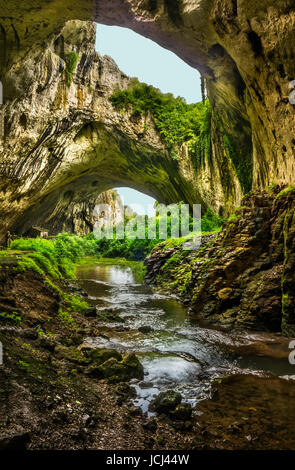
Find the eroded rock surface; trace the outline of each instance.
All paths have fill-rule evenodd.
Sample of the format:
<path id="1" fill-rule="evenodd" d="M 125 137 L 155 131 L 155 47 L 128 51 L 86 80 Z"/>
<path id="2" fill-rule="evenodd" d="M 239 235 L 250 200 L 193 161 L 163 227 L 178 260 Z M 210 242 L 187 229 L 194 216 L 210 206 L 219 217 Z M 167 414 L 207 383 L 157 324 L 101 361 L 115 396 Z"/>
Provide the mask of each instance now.
<path id="1" fill-rule="evenodd" d="M 22 235 L 33 223 L 52 228 L 54 232 L 62 227 L 79 232 L 86 231 L 94 202 L 101 192 L 117 186 L 130 186 L 146 193 L 165 203 L 185 201 L 191 204 L 200 203 L 217 211 L 229 211 L 240 199 L 241 187 L 232 162 L 221 144 L 213 148 L 214 158 L 196 170 L 185 144 L 180 147 L 178 160 L 173 159 L 163 142 L 150 115 L 136 117 L 130 112 L 122 113 L 115 110 L 109 99 L 115 89 L 124 89 L 130 85 L 131 79 L 121 72 L 110 57 L 100 57 L 95 50 L 95 24 L 76 21 L 71 21 L 49 38 L 40 46 L 36 45 L 23 57 L 9 66 L 4 79 L 5 103 L 2 110 L 2 137 L 0 141 L 1 186 L 0 199 L 1 215 L 3 222 L 1 229 L 2 236 L 8 228 Z M 82 211 L 80 222 L 77 211 Z"/>
<path id="2" fill-rule="evenodd" d="M 190 314 L 214 323 L 220 323 L 226 326 L 238 326 L 279 331 L 291 336 L 295 336 L 294 281 L 294 220 L 295 190 L 290 187 L 281 191 L 278 187 L 271 193 L 253 193 L 243 199 L 242 205 L 227 222 L 219 234 L 203 240 L 204 246 L 197 252 L 183 250 L 181 246 L 165 249 L 165 243 L 156 247 L 150 257 L 146 259 L 148 281 L 168 290 L 178 293 L 190 306 Z"/>
<path id="3" fill-rule="evenodd" d="M 214 161 L 222 175 L 222 186 L 228 189 L 227 200 L 235 201 L 235 191 L 228 191 L 232 184 L 224 154 L 224 143 L 228 151 L 244 192 L 248 191 L 253 184 L 254 188 L 264 188 L 272 182 L 289 183 L 294 180 L 295 172 L 293 157 L 294 153 L 294 109 L 288 99 L 290 91 L 289 82 L 295 78 L 294 52 L 294 27 L 295 9 L 293 0 L 263 0 L 259 2 L 252 0 L 138 0 L 86 1 L 76 0 L 69 5 L 68 1 L 54 0 L 49 9 L 47 0 L 38 0 L 32 12 L 30 2 L 25 1 L 20 5 L 15 0 L 11 0 L 3 4 L 3 15 L 1 19 L 1 49 L 2 75 L 8 100 L 17 98 L 18 90 L 13 80 L 9 86 L 11 75 L 7 71 L 29 54 L 28 50 L 38 47 L 71 19 L 93 20 L 106 24 L 128 27 L 154 40 L 177 54 L 202 73 L 206 79 L 209 96 L 213 109 L 213 128 L 215 153 L 219 157 Z M 206 187 L 213 200 L 220 198 L 220 191 L 211 188 L 209 178 Z M 40 54 L 36 51 L 35 57 L 40 63 Z M 228 138 L 223 142 L 222 135 L 225 131 Z"/>

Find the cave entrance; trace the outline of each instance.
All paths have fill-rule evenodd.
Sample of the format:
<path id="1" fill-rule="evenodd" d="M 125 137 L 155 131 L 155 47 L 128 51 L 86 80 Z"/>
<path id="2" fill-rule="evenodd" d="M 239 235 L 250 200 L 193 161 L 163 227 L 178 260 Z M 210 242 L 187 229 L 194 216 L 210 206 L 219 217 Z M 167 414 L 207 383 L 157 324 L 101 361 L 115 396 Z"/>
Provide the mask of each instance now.
<path id="1" fill-rule="evenodd" d="M 156 199 L 141 192 L 128 187 L 119 187 L 114 189 L 118 194 L 121 200 L 124 207 L 128 208 L 139 215 L 143 215 L 154 216 L 155 214 L 155 207 Z"/>
<path id="2" fill-rule="evenodd" d="M 191 67 L 174 53 L 162 47 L 155 42 L 129 29 L 116 26 L 109 26 L 98 24 L 96 34 L 96 50 L 102 55 L 106 55 L 114 59 L 119 68 L 130 77 L 137 77 L 139 81 L 152 85 L 161 90 L 162 93 L 172 93 L 175 97 L 180 96 L 184 98 L 188 104 L 202 101 L 200 74 L 196 69 Z"/>

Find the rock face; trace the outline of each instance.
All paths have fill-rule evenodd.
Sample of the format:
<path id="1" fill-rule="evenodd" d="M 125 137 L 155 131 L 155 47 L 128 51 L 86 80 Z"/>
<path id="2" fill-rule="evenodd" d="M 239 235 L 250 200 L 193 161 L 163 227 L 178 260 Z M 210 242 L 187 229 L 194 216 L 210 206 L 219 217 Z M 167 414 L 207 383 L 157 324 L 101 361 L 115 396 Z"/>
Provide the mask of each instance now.
<path id="1" fill-rule="evenodd" d="M 41 46 L 37 45 L 9 66 L 3 79 L 5 103 L 2 109 L 2 135 L 0 141 L 0 203 L 2 220 L 1 237 L 8 228 L 20 234 L 25 233 L 30 226 L 37 223 L 44 226 L 50 226 L 54 232 L 62 228 L 80 233 L 88 230 L 90 215 L 97 196 L 104 191 L 117 186 L 130 186 L 146 193 L 165 203 L 177 202 L 183 200 L 191 204 L 200 203 L 217 211 L 229 211 L 240 200 L 241 188 L 231 160 L 221 146 L 211 163 L 205 162 L 201 168 L 195 171 L 185 144 L 181 148 L 178 160 L 173 159 L 165 147 L 150 115 L 134 118 L 131 111 L 123 114 L 115 110 L 108 99 L 115 89 L 125 89 L 130 83 L 130 79 L 120 71 L 111 58 L 99 56 L 95 51 L 95 24 L 76 21 L 70 21 L 59 31 L 52 35 Z M 78 212 L 82 212 L 82 221 L 77 220 Z"/>
<path id="2" fill-rule="evenodd" d="M 244 198 L 242 207 L 237 210 L 236 215 L 230 217 L 220 233 L 204 243 L 199 252 L 183 251 L 180 245 L 174 248 L 165 250 L 165 243 L 156 247 L 146 262 L 148 271 L 147 277 L 150 282 L 179 294 L 190 306 L 190 313 L 211 323 L 220 323 L 229 327 L 238 326 L 279 331 L 291 336 L 295 336 L 294 266 L 295 258 L 294 227 L 295 189 L 291 187 L 280 192 L 277 188 L 271 193 L 254 193 Z"/>
<path id="3" fill-rule="evenodd" d="M 120 197 L 115 190 L 109 190 L 102 193 L 97 196 L 95 193 L 87 199 L 84 194 L 72 191 L 61 195 L 53 211 L 45 214 L 40 211 L 33 210 L 31 218 L 21 217 L 19 224 L 19 233 L 23 233 L 26 235 L 33 221 L 35 225 L 45 226 L 49 231 L 50 235 L 55 235 L 62 232 L 74 233 L 78 235 L 84 235 L 93 232 L 94 225 L 99 220 L 96 216 L 96 208 L 103 204 L 107 204 L 111 212 L 111 220 L 115 224 L 122 221 L 124 216 L 124 208 Z"/>
<path id="4" fill-rule="evenodd" d="M 45 40 L 71 19 L 90 20 L 128 27 L 154 40 L 177 54 L 202 73 L 206 80 L 213 111 L 214 147 L 221 141 L 220 129 L 228 135 L 226 145 L 244 191 L 248 191 L 253 183 L 254 188 L 264 188 L 272 182 L 289 184 L 295 177 L 294 156 L 294 110 L 288 99 L 290 91 L 289 82 L 295 78 L 294 50 L 294 28 L 295 8 L 293 0 L 198 0 L 103 0 L 98 2 L 77 0 L 71 3 L 71 9 L 64 0 L 52 0 L 50 10 L 46 0 L 38 0 L 32 12 L 30 2 L 26 0 L 21 3 L 11 0 L 3 6 L 0 31 L 2 44 L 1 51 L 2 73 L 7 99 L 15 99 L 18 93 L 16 85 L 7 71 L 24 58 L 30 49 Z M 228 171 L 220 159 L 218 165 L 226 181 Z M 40 63 L 40 53 L 36 52 L 36 60 Z M 228 189 L 232 182 L 228 179 Z M 215 153 L 221 152 L 216 148 Z"/>

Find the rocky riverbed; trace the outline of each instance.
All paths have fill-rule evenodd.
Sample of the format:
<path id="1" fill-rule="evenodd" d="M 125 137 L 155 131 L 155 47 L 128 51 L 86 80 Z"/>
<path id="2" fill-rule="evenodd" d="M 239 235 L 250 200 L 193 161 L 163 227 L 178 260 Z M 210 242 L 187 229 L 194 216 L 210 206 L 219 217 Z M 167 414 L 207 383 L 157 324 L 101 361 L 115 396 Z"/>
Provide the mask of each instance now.
<path id="1" fill-rule="evenodd" d="M 71 313 L 75 323 L 60 320 L 57 310 L 63 302 L 35 273 L 17 274 L 12 266 L 1 274 L 1 292 L 8 296 L 13 294 L 18 308 L 22 309 L 23 322 L 21 326 L 11 326 L 2 322 L 0 334 L 4 349 L 4 363 L 1 367 L 1 403 L 0 432 L 2 448 L 27 449 L 251 449 L 295 448 L 292 430 L 295 415 L 292 406 L 295 393 L 295 384 L 291 377 L 294 368 L 288 363 L 288 341 L 280 335 L 255 332 L 228 332 L 198 325 L 187 316 L 186 309 L 175 299 L 159 294 L 141 283 L 136 271 L 128 266 L 117 266 L 113 260 L 113 265 L 88 264 L 77 269 L 78 280 L 69 284 L 67 288 L 83 296 L 91 306 L 84 314 Z"/>

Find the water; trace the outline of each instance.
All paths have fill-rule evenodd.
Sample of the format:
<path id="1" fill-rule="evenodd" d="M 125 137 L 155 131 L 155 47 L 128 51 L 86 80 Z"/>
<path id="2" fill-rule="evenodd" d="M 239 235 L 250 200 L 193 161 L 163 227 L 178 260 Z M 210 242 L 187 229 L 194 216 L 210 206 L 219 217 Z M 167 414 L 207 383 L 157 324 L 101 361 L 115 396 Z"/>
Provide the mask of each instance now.
<path id="1" fill-rule="evenodd" d="M 234 373 L 250 373 L 259 375 L 266 372 L 281 376 L 295 376 L 295 366 L 290 365 L 288 359 L 288 347 L 289 341 L 278 334 L 270 334 L 261 332 L 237 331 L 227 332 L 199 325 L 188 316 L 185 307 L 174 298 L 157 293 L 151 288 L 142 284 L 137 275 L 130 267 L 115 264 L 114 259 L 114 265 L 81 265 L 77 273 L 79 285 L 87 292 L 91 303 L 96 306 L 98 313 L 106 314 L 111 313 L 118 315 L 117 321 L 101 321 L 101 335 L 94 338 L 87 338 L 84 342 L 94 348 L 105 347 L 113 348 L 122 351 L 135 351 L 144 367 L 144 381 L 132 380 L 137 392 L 135 403 L 147 413 L 149 403 L 153 397 L 161 391 L 172 389 L 182 393 L 184 400 L 193 405 L 210 395 L 210 385 L 215 378 Z M 139 327 L 152 327 L 151 331 L 147 333 L 140 332 Z"/>

